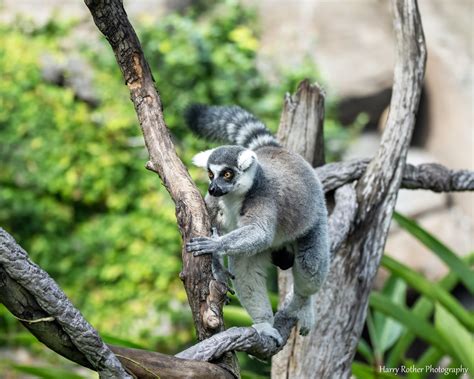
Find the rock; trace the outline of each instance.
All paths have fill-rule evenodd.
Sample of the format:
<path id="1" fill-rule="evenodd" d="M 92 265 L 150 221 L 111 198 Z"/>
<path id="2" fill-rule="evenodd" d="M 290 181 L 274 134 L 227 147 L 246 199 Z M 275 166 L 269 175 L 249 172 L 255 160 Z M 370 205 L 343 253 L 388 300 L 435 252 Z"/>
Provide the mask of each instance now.
<path id="1" fill-rule="evenodd" d="M 348 1 L 344 0 L 332 1 L 319 0 L 291 2 L 271 0 L 255 1 L 246 0 L 247 4 L 257 6 L 261 18 L 262 28 L 261 50 L 259 52 L 259 61 L 262 72 L 276 74 L 279 67 L 298 67 L 309 57 L 317 66 L 324 81 L 323 85 L 330 96 L 340 99 L 338 113 L 341 121 L 346 124 L 351 123 L 361 111 L 366 112 L 369 116 L 370 123 L 375 125 L 381 113 L 389 103 L 393 73 L 394 45 L 390 13 L 387 3 L 375 0 Z"/>

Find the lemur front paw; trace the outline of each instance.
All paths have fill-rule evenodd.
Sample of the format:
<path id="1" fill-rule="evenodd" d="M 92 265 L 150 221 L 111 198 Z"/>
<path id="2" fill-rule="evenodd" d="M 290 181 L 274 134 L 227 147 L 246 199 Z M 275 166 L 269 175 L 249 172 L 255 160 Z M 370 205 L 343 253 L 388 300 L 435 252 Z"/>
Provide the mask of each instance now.
<path id="1" fill-rule="evenodd" d="M 186 246 L 188 252 L 193 253 L 194 256 L 198 256 L 206 254 L 215 254 L 222 253 L 223 248 L 222 243 L 220 237 L 195 237 L 190 239 Z"/>
<path id="2" fill-rule="evenodd" d="M 262 335 L 268 336 L 272 338 L 276 341 L 277 345 L 280 346 L 283 344 L 283 339 L 277 329 L 273 328 L 271 324 L 267 322 L 263 322 L 261 323 L 253 324 L 252 327 L 253 328 L 257 331 L 259 335 L 264 336 Z"/>

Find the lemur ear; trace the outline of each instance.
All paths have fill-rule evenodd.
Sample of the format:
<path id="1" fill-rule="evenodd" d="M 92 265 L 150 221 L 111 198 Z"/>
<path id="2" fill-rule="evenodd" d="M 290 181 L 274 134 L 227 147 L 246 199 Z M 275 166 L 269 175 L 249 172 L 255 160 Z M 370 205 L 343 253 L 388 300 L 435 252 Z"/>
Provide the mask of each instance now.
<path id="1" fill-rule="evenodd" d="M 244 171 L 249 168 L 252 164 L 252 163 L 257 161 L 257 157 L 254 151 L 247 149 L 246 149 L 239 154 L 238 159 L 238 168 L 243 171 Z"/>
<path id="2" fill-rule="evenodd" d="M 195 166 L 203 168 L 207 168 L 207 163 L 210 156 L 215 149 L 211 149 L 209 150 L 203 151 L 197 154 L 192 158 L 192 162 Z"/>

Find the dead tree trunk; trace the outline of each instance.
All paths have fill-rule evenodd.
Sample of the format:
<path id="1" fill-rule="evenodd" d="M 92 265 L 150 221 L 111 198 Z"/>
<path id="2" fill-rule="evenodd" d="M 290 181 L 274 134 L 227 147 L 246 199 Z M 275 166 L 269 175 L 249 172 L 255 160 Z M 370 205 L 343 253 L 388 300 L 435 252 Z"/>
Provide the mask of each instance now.
<path id="1" fill-rule="evenodd" d="M 329 276 L 325 284 L 317 296 L 316 307 L 317 326 L 308 337 L 303 338 L 295 334 L 292 341 L 273 359 L 272 378 L 349 378 L 351 373 L 351 365 L 364 324 L 370 290 L 380 262 L 397 196 L 402 180 L 407 152 L 413 129 L 421 91 L 425 67 L 426 52 L 421 21 L 415 0 L 394 0 L 392 3 L 397 50 L 397 58 L 395 66 L 394 83 L 389 116 L 380 147 L 376 156 L 370 163 L 357 184 L 358 209 L 352 231 L 342 248 L 334 255 Z M 281 291 L 286 292 L 287 288 L 283 286 Z"/>

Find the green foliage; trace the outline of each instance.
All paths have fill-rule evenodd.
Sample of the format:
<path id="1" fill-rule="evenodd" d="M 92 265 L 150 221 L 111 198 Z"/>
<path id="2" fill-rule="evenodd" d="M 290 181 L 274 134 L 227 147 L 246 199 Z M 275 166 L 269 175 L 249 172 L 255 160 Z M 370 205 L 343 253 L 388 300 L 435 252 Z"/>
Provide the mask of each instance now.
<path id="1" fill-rule="evenodd" d="M 395 219 L 401 227 L 429 247 L 431 251 L 445 262 L 450 269 L 449 274 L 437 283 L 430 282 L 420 274 L 387 256 L 382 258 L 382 266 L 389 271 L 391 275 L 382 291 L 372 293 L 370 297 L 367 325 L 371 343 L 361 339 L 358 348 L 359 353 L 369 365 L 356 361 L 353 365 L 353 372 L 356 377 L 362 379 L 380 377 L 392 377 L 393 374 L 381 372 L 379 367 L 396 368 L 401 366 L 412 367 L 421 371 L 409 373 L 407 377 L 426 378 L 430 373 L 427 367 L 437 367 L 444 355 L 450 357 L 450 368 L 463 366 L 473 372 L 474 366 L 472 354 L 474 347 L 472 336 L 474 315 L 462 306 L 449 292 L 457 285 L 462 284 L 469 290 L 470 279 L 468 273 L 473 273 L 470 267 L 474 262 L 474 254 L 462 259 L 428 232 L 411 220 L 397 213 Z M 422 340 L 429 346 L 417 360 L 409 359 L 408 352 L 416 337 Z M 420 296 L 410 308 L 406 303 L 405 294 L 408 287 L 418 292 Z M 450 377 L 459 377 L 460 373 L 449 372 Z M 434 316 L 434 321 L 429 320 Z"/>
<path id="2" fill-rule="evenodd" d="M 35 377 L 45 379 L 84 379 L 83 375 L 74 374 L 69 371 L 57 368 L 49 367 L 42 367 L 22 365 L 14 365 L 13 367 L 16 371 L 27 374 L 32 375 Z"/>

